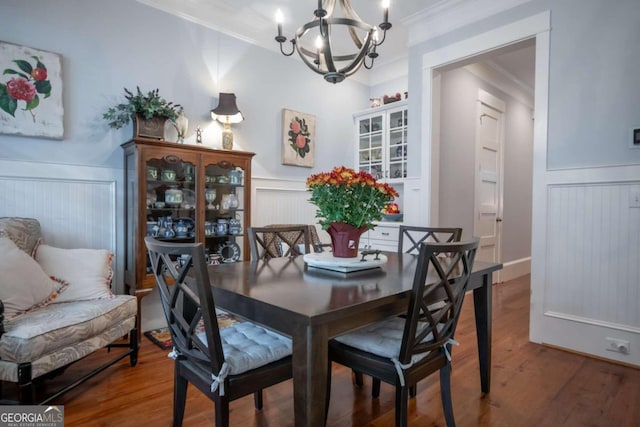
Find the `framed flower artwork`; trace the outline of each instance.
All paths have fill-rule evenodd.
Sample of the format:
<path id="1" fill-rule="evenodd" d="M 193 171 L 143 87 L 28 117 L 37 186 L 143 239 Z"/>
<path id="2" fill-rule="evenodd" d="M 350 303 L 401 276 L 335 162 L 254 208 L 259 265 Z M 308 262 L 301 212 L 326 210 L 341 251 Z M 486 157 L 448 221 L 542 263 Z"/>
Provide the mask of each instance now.
<path id="1" fill-rule="evenodd" d="M 63 139 L 63 119 L 61 55 L 54 53 L 0 41 L 0 133 L 58 139 Z"/>
<path id="2" fill-rule="evenodd" d="M 315 129 L 316 121 L 315 116 L 287 109 L 283 109 L 283 121 L 282 164 L 287 165 L 299 166 L 312 168 L 314 165 L 315 137 Z"/>

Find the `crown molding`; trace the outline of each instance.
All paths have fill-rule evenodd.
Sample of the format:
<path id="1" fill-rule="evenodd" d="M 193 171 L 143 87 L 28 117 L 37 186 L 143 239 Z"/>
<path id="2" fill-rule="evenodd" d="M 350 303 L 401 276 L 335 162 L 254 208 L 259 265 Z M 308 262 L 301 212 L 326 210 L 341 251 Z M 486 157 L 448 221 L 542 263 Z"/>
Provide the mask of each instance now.
<path id="1" fill-rule="evenodd" d="M 402 20 L 402 24 L 408 29 L 408 45 L 413 46 L 492 16 L 525 3 L 532 0 L 441 0 L 433 5 Z"/>
<path id="2" fill-rule="evenodd" d="M 491 61 L 484 61 L 486 62 L 475 63 L 464 66 L 464 69 L 471 73 L 522 103 L 532 109 L 534 108 L 534 100 L 533 88 L 530 88 L 501 67 Z"/>

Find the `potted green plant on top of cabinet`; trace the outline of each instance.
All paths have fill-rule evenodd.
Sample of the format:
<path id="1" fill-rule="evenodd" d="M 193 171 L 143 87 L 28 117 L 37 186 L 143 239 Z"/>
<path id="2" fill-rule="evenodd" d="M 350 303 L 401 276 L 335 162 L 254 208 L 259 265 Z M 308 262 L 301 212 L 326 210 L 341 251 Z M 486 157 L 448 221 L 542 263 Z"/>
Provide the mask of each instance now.
<path id="1" fill-rule="evenodd" d="M 147 138 L 164 140 L 164 128 L 166 119 L 174 123 L 181 113 L 183 109 L 181 105 L 168 101 L 159 95 L 159 89 L 152 90 L 145 93 L 141 91 L 138 86 L 135 93 L 124 87 L 126 102 L 120 103 L 110 108 L 103 114 L 103 118 L 108 121 L 109 126 L 118 129 L 133 121 L 133 133 L 134 138 Z"/>

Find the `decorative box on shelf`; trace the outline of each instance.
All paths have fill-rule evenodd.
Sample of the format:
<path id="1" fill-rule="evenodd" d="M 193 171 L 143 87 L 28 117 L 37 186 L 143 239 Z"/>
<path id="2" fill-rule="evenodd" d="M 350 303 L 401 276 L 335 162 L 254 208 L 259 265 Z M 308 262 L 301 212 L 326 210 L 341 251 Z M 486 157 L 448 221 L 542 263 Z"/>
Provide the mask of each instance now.
<path id="1" fill-rule="evenodd" d="M 384 104 L 388 104 L 394 102 L 400 101 L 403 98 L 399 97 L 387 97 L 382 99 Z"/>

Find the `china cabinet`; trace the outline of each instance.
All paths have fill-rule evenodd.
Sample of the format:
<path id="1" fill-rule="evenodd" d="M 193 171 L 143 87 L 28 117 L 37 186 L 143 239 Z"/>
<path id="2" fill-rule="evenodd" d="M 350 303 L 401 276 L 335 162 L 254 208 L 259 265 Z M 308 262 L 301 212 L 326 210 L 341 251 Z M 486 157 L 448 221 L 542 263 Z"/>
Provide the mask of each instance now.
<path id="1" fill-rule="evenodd" d="M 355 162 L 357 169 L 369 172 L 378 179 L 384 179 L 391 183 L 407 178 L 407 163 L 408 147 L 407 140 L 408 118 L 407 101 L 396 102 L 361 113 L 353 114 L 356 125 Z"/>
<path id="2" fill-rule="evenodd" d="M 210 263 L 231 262 L 250 259 L 248 236 L 244 231 L 250 226 L 251 161 L 255 153 L 212 149 L 197 145 L 183 145 L 145 139 L 133 139 L 123 144 L 125 166 L 124 170 L 125 194 L 125 287 L 129 293 L 138 297 L 138 308 L 140 312 L 140 300 L 152 290 L 155 284 L 144 241 L 145 236 L 150 235 L 165 241 L 203 243 Z"/>

